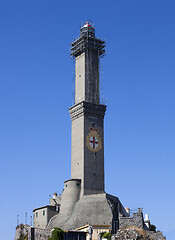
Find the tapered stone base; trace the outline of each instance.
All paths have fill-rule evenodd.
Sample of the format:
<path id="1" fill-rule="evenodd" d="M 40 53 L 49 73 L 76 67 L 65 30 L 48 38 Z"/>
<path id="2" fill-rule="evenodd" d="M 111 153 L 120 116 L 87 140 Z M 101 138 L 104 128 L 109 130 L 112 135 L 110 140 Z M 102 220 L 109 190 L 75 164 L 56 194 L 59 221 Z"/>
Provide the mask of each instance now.
<path id="1" fill-rule="evenodd" d="M 101 193 L 103 194 L 98 194 L 86 195 L 82 196 L 75 204 L 71 212 L 64 213 L 60 208 L 60 213 L 52 218 L 49 222 L 47 229 L 51 230 L 54 227 L 59 227 L 65 230 L 68 230 L 75 229 L 82 226 L 89 224 L 90 225 L 109 225 L 112 231 L 115 232 L 118 230 L 118 212 L 120 212 L 124 215 L 128 215 L 127 214 L 124 209 L 118 198 L 105 193 Z"/>

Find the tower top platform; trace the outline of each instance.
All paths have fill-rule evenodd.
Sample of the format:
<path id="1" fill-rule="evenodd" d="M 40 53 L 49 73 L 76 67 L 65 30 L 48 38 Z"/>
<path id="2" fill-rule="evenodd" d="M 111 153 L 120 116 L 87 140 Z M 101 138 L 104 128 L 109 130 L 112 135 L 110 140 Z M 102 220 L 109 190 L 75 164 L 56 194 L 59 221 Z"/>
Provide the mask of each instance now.
<path id="1" fill-rule="evenodd" d="M 90 37 L 95 38 L 95 30 L 88 21 L 87 23 L 86 21 L 86 25 L 85 23 L 84 25 L 80 30 L 80 38 L 82 36 L 86 36 Z"/>
<path id="2" fill-rule="evenodd" d="M 80 30 L 80 34 L 78 39 L 75 40 L 71 45 L 71 55 L 75 57 L 76 57 L 87 50 L 94 51 L 98 53 L 98 57 L 99 56 L 105 53 L 105 41 L 103 41 L 95 37 L 95 28 L 88 22 L 86 22 Z"/>

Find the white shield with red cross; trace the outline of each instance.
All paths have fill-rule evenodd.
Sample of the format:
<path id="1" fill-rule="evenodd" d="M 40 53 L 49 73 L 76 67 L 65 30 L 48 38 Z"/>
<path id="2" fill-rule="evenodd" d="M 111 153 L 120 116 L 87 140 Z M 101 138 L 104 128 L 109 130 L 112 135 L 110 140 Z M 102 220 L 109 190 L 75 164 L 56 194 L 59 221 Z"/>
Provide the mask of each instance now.
<path id="1" fill-rule="evenodd" d="M 89 128 L 90 132 L 87 136 L 86 139 L 86 145 L 89 149 L 90 150 L 94 152 L 96 152 L 100 150 L 101 148 L 101 139 L 98 134 L 98 129 L 96 128 Z"/>
<path id="2" fill-rule="evenodd" d="M 90 144 L 91 148 L 96 149 L 98 146 L 98 139 L 94 136 L 90 138 Z"/>

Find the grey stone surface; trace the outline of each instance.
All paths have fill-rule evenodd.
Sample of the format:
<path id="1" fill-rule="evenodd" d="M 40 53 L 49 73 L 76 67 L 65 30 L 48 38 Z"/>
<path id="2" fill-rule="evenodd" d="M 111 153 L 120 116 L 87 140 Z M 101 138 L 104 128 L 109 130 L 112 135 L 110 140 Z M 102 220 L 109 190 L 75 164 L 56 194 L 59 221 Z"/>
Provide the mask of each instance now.
<path id="1" fill-rule="evenodd" d="M 31 233 L 30 229 L 31 231 L 31 229 L 29 225 L 20 224 L 22 225 L 19 225 L 16 227 L 15 240 L 21 239 L 19 238 L 22 236 L 30 235 Z"/>
<path id="2" fill-rule="evenodd" d="M 120 229 L 126 227 L 130 226 L 134 226 L 138 228 L 144 228 L 144 224 L 143 215 L 141 211 L 137 213 L 133 213 L 133 217 L 125 217 L 119 216 L 119 227 Z"/>
<path id="3" fill-rule="evenodd" d="M 49 240 L 47 239 L 51 236 L 51 232 L 45 229 L 34 228 L 28 225 L 20 224 L 22 225 L 17 226 L 16 229 L 15 240 L 18 240 L 20 237 L 22 233 L 24 235 L 22 236 L 27 236 L 27 239 L 30 240 Z"/>
<path id="4" fill-rule="evenodd" d="M 81 189 L 81 183 L 80 179 L 71 179 L 64 182 L 64 189 L 62 193 L 61 202 L 60 210 L 59 214 L 62 215 L 70 216 L 73 210 L 75 205 L 79 198 Z"/>
<path id="5" fill-rule="evenodd" d="M 46 206 L 42 206 L 44 207 L 37 208 L 33 210 L 33 223 L 34 227 L 41 228 L 41 229 L 45 229 L 49 221 L 54 215 L 58 214 L 57 208 L 56 206 L 52 206 L 48 205 Z"/>
<path id="6" fill-rule="evenodd" d="M 64 213 L 60 211 L 60 213 L 52 218 L 49 223 L 47 227 L 50 231 L 53 227 L 60 227 L 64 229 L 65 230 L 75 229 L 77 228 L 88 224 L 93 225 L 110 225 L 112 230 L 117 230 L 118 228 L 118 211 L 121 211 L 121 213 L 127 215 L 127 214 L 124 209 L 120 202 L 116 197 L 104 193 L 102 194 L 83 195 L 79 200 L 78 198 L 78 200 L 74 206 L 71 213 L 69 211 L 69 215 Z"/>
<path id="7" fill-rule="evenodd" d="M 71 55 L 75 57 L 75 103 L 77 103 L 83 101 L 95 103 L 99 104 L 99 57 L 105 52 L 104 47 L 105 47 L 104 42 L 99 39 L 95 38 L 95 34 L 92 36 L 94 37 L 85 35 L 83 36 L 80 35 L 80 38 L 75 41 L 71 44 L 72 48 L 71 51 L 72 49 Z"/>
<path id="8" fill-rule="evenodd" d="M 86 194 L 93 194 L 100 193 L 104 192 L 104 140 L 103 121 L 106 109 L 106 106 L 103 105 L 84 102 L 75 105 L 69 109 L 72 121 L 72 135 L 71 158 L 71 178 L 77 178 L 81 179 L 81 195 Z M 101 149 L 95 153 L 88 148 L 86 143 L 87 141 L 87 137 L 90 132 L 90 128 L 94 128 L 98 130 L 98 134 L 101 141 Z"/>
<path id="9" fill-rule="evenodd" d="M 82 101 L 85 101 L 85 53 L 82 53 L 82 54 L 76 57 L 75 66 L 75 103 L 78 103 Z"/>
<path id="10" fill-rule="evenodd" d="M 114 237 L 115 240 L 140 240 L 138 239 L 147 240 L 166 240 L 166 237 L 163 236 L 162 232 L 156 232 L 146 231 L 142 229 L 134 228 L 126 228 L 124 229 L 120 229 Z"/>
<path id="11" fill-rule="evenodd" d="M 104 52 L 104 42 L 99 39 L 95 38 L 95 31 L 90 25 L 90 28 L 82 28 L 84 34 L 81 34 L 79 39 L 72 43 L 72 54 L 75 58 L 75 105 L 69 109 L 72 121 L 71 168 L 71 179 L 81 179 L 81 195 L 88 194 L 95 194 L 104 192 L 104 135 L 103 122 L 106 106 L 100 105 L 99 86 L 99 58 Z M 96 138 L 99 144 L 99 149 L 90 149 L 87 145 L 87 138 L 90 133 L 90 128 L 95 128 L 98 133 L 98 138 Z M 93 34 L 89 34 L 89 30 L 91 27 Z"/>

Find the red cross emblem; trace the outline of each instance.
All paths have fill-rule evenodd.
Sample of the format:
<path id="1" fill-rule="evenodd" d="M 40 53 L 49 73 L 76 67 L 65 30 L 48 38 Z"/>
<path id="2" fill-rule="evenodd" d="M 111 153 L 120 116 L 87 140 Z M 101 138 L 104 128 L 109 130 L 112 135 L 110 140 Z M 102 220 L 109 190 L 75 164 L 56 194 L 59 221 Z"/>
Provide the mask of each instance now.
<path id="1" fill-rule="evenodd" d="M 90 138 L 90 146 L 94 149 L 98 147 L 98 139 L 97 138 L 93 136 L 93 137 Z"/>
<path id="2" fill-rule="evenodd" d="M 89 149 L 91 151 L 96 152 L 100 150 L 102 148 L 101 139 L 99 136 L 98 131 L 98 129 L 93 127 L 91 127 L 89 128 L 90 132 L 89 133 L 86 137 L 86 145 Z"/>

